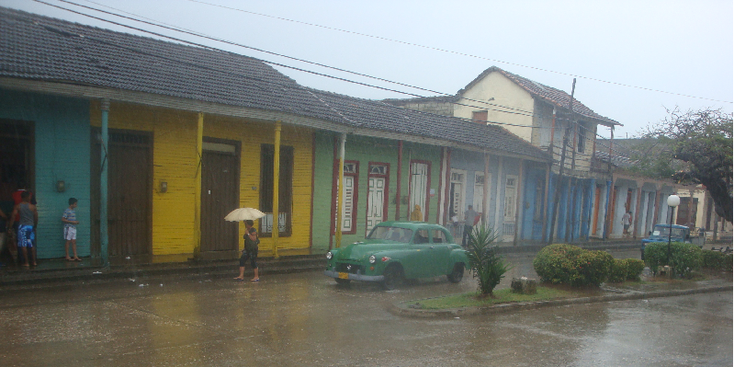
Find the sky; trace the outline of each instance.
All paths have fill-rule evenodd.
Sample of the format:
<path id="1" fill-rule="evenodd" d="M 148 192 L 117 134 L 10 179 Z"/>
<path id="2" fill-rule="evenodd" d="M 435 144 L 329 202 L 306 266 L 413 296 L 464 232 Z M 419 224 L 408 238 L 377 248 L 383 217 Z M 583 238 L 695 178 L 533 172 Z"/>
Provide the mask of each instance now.
<path id="1" fill-rule="evenodd" d="M 731 113 L 734 96 L 734 6 L 731 0 L 669 0 L 603 1 L 573 0 L 535 1 L 363 0 L 273 0 L 241 1 L 219 0 L 69 0 L 75 3 L 189 30 L 242 45 L 446 94 L 454 94 L 486 69 L 495 66 L 535 81 L 570 93 L 573 79 L 577 77 L 575 97 L 597 113 L 624 124 L 613 131 L 615 138 L 633 137 L 650 124 L 660 122 L 667 114 L 666 109 L 691 109 L 716 108 Z M 343 72 L 253 50 L 167 30 L 83 8 L 57 0 L 42 1 L 117 22 L 253 57 L 319 73 L 425 96 L 437 94 Z M 284 67 L 275 68 L 305 86 L 363 98 L 408 98 L 412 96 L 348 82 Z M 137 31 L 63 10 L 31 0 L 0 0 L 0 5 L 117 31 L 141 34 Z M 599 128 L 600 137 L 610 137 L 609 128 Z"/>

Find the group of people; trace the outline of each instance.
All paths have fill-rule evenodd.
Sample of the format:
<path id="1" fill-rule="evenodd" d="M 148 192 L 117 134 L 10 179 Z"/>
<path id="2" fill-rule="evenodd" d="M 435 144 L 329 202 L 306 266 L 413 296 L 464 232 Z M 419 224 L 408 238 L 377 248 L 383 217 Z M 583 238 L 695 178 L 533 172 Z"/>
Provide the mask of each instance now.
<path id="1" fill-rule="evenodd" d="M 12 210 L 7 214 L 8 208 L 0 208 L 0 219 L 5 230 L 0 237 L 0 253 L 4 252 L 6 243 L 14 262 L 17 255 L 21 255 L 22 266 L 27 268 L 37 265 L 36 242 L 36 228 L 38 224 L 38 212 L 36 200 L 31 191 L 24 189 L 19 189 L 12 194 L 14 204 Z M 64 225 L 64 231 L 63 236 L 65 241 L 66 261 L 81 261 L 77 254 L 76 241 L 76 226 L 80 223 L 77 219 L 75 210 L 79 201 L 75 198 L 69 198 L 69 206 L 63 213 L 61 220 Z M 73 254 L 73 258 L 68 255 L 71 247 Z"/>

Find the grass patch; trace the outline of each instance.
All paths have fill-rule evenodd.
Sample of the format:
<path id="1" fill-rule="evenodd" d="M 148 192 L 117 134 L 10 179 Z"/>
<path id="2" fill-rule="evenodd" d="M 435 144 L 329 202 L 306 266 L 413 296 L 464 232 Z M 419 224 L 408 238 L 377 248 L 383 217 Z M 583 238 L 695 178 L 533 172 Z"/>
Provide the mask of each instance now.
<path id="1" fill-rule="evenodd" d="M 477 293 L 469 293 L 435 298 L 411 302 L 410 307 L 431 310 L 486 306 L 505 303 L 514 303 L 536 301 L 544 301 L 558 299 L 579 297 L 588 295 L 587 292 L 564 289 L 538 285 L 536 294 L 529 295 L 514 293 L 509 288 L 505 289 L 497 290 L 493 292 L 494 297 L 479 297 Z"/>

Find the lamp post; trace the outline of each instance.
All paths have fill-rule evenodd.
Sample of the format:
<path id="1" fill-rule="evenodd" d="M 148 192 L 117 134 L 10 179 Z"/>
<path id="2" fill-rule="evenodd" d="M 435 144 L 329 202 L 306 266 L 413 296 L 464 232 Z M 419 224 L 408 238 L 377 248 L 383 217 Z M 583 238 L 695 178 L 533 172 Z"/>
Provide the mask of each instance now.
<path id="1" fill-rule="evenodd" d="M 667 199 L 667 203 L 670 208 L 669 233 L 667 253 L 667 265 L 670 265 L 671 247 L 672 224 L 673 220 L 673 216 L 674 208 L 680 204 L 680 197 L 676 195 L 670 195 Z"/>

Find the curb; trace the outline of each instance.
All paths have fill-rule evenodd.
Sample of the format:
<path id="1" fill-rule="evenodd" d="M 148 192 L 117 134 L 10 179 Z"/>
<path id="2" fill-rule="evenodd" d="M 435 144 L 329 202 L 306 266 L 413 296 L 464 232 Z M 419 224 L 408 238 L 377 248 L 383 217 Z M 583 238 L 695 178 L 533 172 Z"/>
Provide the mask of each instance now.
<path id="1" fill-rule="evenodd" d="M 86 281 L 105 281 L 117 279 L 175 275 L 180 274 L 182 278 L 191 276 L 204 275 L 224 276 L 226 274 L 236 274 L 238 266 L 236 261 L 219 261 L 208 263 L 179 263 L 148 265 L 143 264 L 137 267 L 127 266 L 122 266 L 107 268 L 91 266 L 78 269 L 48 269 L 37 271 L 15 271 L 10 274 L 0 274 L 0 287 L 45 284 L 57 284 L 63 282 Z M 281 274 L 320 270 L 325 268 L 325 259 L 311 259 L 295 258 L 287 260 L 265 260 L 258 263 L 262 274 Z M 248 263 L 247 272 L 252 273 Z"/>
<path id="2" fill-rule="evenodd" d="M 437 310 L 412 309 L 404 306 L 421 300 L 416 300 L 408 302 L 403 302 L 399 304 L 389 304 L 388 311 L 397 316 L 413 318 L 454 318 L 464 316 L 489 315 L 512 311 L 516 311 L 549 307 L 555 307 L 568 305 L 647 299 L 652 298 L 669 297 L 702 293 L 707 293 L 732 291 L 732 286 L 715 286 L 681 290 L 669 290 L 646 292 L 630 292 L 623 294 L 615 294 L 609 295 L 547 301 L 526 302 L 502 304 L 483 307 L 472 307 L 455 309 Z"/>

